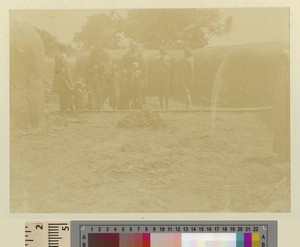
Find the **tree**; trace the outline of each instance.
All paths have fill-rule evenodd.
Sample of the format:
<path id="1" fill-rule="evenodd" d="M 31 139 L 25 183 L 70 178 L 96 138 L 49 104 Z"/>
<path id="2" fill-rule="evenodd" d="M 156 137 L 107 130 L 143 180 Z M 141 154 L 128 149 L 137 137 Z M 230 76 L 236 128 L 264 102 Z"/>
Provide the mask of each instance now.
<path id="1" fill-rule="evenodd" d="M 118 11 L 114 10 L 107 14 L 103 13 L 91 16 L 80 32 L 75 35 L 74 41 L 87 50 L 100 43 L 111 48 L 116 48 L 123 42 L 120 40 L 133 39 L 141 43 L 147 48 L 156 48 L 162 44 L 170 48 L 175 47 L 191 46 L 193 48 L 198 48 L 207 46 L 209 40 L 212 36 L 225 34 L 229 32 L 231 28 L 232 19 L 223 15 L 218 9 L 136 9 L 127 11 L 127 16 L 121 16 Z"/>
<path id="2" fill-rule="evenodd" d="M 128 15 L 128 24 L 125 31 L 126 34 L 138 40 L 147 47 L 152 48 L 161 45 L 165 45 L 169 47 L 188 46 L 195 48 L 205 47 L 212 36 L 227 34 L 230 30 L 232 21 L 231 17 L 224 17 L 218 9 L 160 9 L 156 10 L 150 9 L 144 9 L 142 10 L 131 10 Z"/>
<path id="3" fill-rule="evenodd" d="M 108 47 L 113 48 L 118 46 L 116 33 L 117 27 L 115 23 L 119 21 L 115 17 L 115 12 L 111 12 L 111 14 L 98 14 L 90 16 L 86 24 L 82 26 L 81 31 L 75 34 L 74 41 L 85 49 L 90 49 L 97 45 L 103 45 Z"/>

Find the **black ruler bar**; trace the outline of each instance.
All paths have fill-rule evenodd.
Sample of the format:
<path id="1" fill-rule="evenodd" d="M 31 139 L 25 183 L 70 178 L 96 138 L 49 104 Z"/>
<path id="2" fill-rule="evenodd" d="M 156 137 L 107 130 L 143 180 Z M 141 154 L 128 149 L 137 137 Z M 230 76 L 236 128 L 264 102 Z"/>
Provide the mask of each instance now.
<path id="1" fill-rule="evenodd" d="M 57 226 L 64 225 L 68 225 L 68 223 L 49 223 L 49 226 Z"/>

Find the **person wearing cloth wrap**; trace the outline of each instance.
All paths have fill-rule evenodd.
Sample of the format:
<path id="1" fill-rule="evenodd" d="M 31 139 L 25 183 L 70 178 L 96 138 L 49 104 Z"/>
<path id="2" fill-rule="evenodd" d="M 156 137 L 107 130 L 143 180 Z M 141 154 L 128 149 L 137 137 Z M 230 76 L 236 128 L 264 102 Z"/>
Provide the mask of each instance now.
<path id="1" fill-rule="evenodd" d="M 66 48 L 62 45 L 60 45 L 55 55 L 55 66 L 54 71 L 53 86 L 52 88 L 53 92 L 58 94 L 59 96 L 59 108 L 61 113 L 65 113 L 69 110 L 67 109 L 72 109 L 73 111 L 73 92 L 74 90 L 72 86 L 70 72 L 66 58 Z"/>
<path id="2" fill-rule="evenodd" d="M 184 92 L 185 97 L 186 109 L 192 109 L 192 105 L 190 93 L 190 87 L 192 86 L 194 77 L 194 59 L 189 48 L 185 48 L 184 51 L 184 58 L 182 59 L 181 66 L 181 81 L 183 86 Z"/>
<path id="3" fill-rule="evenodd" d="M 108 95 L 109 82 L 110 78 L 111 66 L 111 59 L 110 55 L 106 49 L 98 45 L 95 49 L 91 54 L 87 61 L 85 68 L 85 75 L 87 84 L 91 91 L 91 95 L 90 104 L 92 109 L 101 110 L 104 102 Z"/>
<path id="4" fill-rule="evenodd" d="M 160 106 L 162 110 L 164 107 L 163 101 L 165 101 L 165 108 L 168 109 L 169 94 L 170 78 L 171 73 L 170 72 L 171 66 L 171 62 L 170 57 L 167 56 L 166 51 L 164 47 L 160 47 L 159 52 L 159 58 L 158 58 L 154 61 L 155 81 L 156 89 L 158 93 Z"/>
<path id="5" fill-rule="evenodd" d="M 145 58 L 141 49 L 139 49 L 137 44 L 135 42 L 131 42 L 129 46 L 129 51 L 125 54 L 121 60 L 120 64 L 120 68 L 123 73 L 125 80 L 130 76 L 130 71 L 134 63 L 137 63 L 140 70 L 141 95 L 141 103 L 145 105 L 145 93 L 147 86 L 146 73 L 147 75 L 147 68 Z M 126 90 L 122 90 L 121 100 L 121 104 L 122 108 L 128 108 L 127 100 L 128 101 L 126 94 L 125 96 L 125 94 Z M 125 86 L 124 84 L 123 87 Z"/>

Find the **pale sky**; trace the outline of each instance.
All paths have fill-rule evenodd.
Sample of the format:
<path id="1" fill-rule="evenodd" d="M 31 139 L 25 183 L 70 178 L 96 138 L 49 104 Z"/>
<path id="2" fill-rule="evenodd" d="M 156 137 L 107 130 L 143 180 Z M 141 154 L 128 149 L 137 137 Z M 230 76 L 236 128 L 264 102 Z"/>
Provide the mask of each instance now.
<path id="1" fill-rule="evenodd" d="M 222 12 L 227 15 L 232 16 L 233 20 L 233 23 L 231 31 L 229 35 L 221 37 L 215 37 L 210 41 L 210 45 L 214 46 L 217 45 L 232 45 L 250 43 L 264 42 L 275 41 L 289 41 L 289 8 L 244 8 L 242 9 L 222 9 Z"/>
<path id="2" fill-rule="evenodd" d="M 230 34 L 220 37 L 213 37 L 210 41 L 210 46 L 234 45 L 252 43 L 275 41 L 289 41 L 289 8 L 239 8 L 237 9 L 220 9 L 224 14 L 233 17 L 233 23 Z M 37 28 L 44 29 L 56 36 L 58 40 L 64 43 L 71 43 L 75 33 L 80 31 L 82 26 L 87 20 L 88 16 L 97 13 L 105 11 L 106 10 L 16 10 L 11 12 L 11 17 L 22 21 L 37 27 Z"/>

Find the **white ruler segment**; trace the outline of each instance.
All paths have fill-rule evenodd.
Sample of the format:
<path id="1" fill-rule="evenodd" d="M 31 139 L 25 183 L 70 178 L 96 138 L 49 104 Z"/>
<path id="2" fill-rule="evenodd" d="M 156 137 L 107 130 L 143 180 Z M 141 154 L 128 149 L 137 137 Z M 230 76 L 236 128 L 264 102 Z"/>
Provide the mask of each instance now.
<path id="1" fill-rule="evenodd" d="M 70 247 L 70 222 L 25 222 L 25 247 Z"/>

